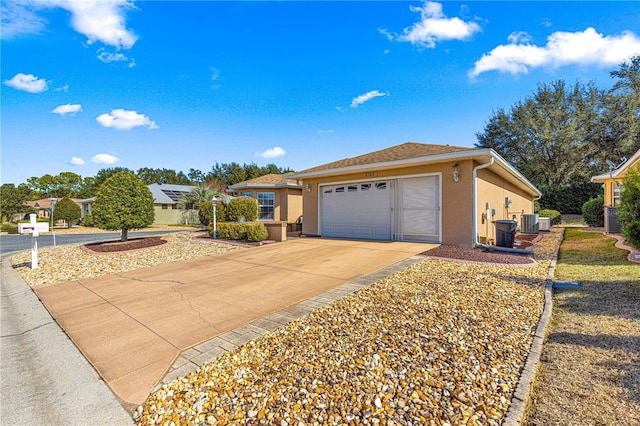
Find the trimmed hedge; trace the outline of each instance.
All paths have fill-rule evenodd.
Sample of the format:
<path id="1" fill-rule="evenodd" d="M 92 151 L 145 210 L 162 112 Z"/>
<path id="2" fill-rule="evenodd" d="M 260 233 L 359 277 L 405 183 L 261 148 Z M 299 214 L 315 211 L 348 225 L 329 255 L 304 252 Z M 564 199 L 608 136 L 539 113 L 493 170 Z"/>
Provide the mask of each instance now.
<path id="1" fill-rule="evenodd" d="M 551 225 L 557 225 L 561 223 L 561 214 L 559 211 L 555 210 L 547 209 L 543 209 L 538 212 L 539 217 L 546 217 L 550 218 L 550 221 Z"/>
<path id="2" fill-rule="evenodd" d="M 229 221 L 237 221 L 243 219 L 248 222 L 252 222 L 257 220 L 259 212 L 259 205 L 257 200 L 252 198 L 243 196 L 230 200 L 226 209 L 226 219 Z"/>
<path id="3" fill-rule="evenodd" d="M 596 227 L 604 227 L 604 195 L 599 195 L 599 196 L 588 201 L 583 204 L 582 209 L 582 215 L 584 220 L 589 226 Z"/>
<path id="4" fill-rule="evenodd" d="M 257 222 L 218 222 L 216 225 L 218 238 L 237 240 L 246 240 L 256 242 L 264 241 L 268 236 L 268 232 L 266 227 L 263 223 Z M 214 233 L 211 225 L 207 229 L 210 235 Z"/>
<path id="5" fill-rule="evenodd" d="M 568 185 L 543 185 L 539 186 L 542 196 L 539 203 L 541 209 L 552 210 L 556 210 L 564 214 L 581 214 L 583 204 L 589 200 L 603 193 L 602 185 L 588 182 L 579 182 Z"/>

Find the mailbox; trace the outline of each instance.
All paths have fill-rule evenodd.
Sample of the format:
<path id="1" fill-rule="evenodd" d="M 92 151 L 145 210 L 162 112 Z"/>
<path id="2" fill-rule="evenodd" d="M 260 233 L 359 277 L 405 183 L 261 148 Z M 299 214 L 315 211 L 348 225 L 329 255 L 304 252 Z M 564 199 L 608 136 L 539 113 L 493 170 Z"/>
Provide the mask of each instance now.
<path id="1" fill-rule="evenodd" d="M 39 233 L 44 232 L 49 232 L 49 222 L 36 222 L 36 214 L 30 214 L 30 223 L 18 223 L 18 230 L 19 234 L 31 234 L 34 236 L 38 236 Z"/>

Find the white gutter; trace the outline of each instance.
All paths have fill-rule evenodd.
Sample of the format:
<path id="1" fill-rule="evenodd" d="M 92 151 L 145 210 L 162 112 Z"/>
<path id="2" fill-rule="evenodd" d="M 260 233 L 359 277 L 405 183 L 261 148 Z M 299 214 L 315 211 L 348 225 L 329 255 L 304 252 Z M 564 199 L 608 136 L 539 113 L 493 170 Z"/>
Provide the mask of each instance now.
<path id="1" fill-rule="evenodd" d="M 494 162 L 494 157 L 492 156 L 488 162 L 474 167 L 472 175 L 472 186 L 473 202 L 472 206 L 474 214 L 473 215 L 473 241 L 474 247 L 489 247 L 478 242 L 477 231 L 477 212 L 478 214 L 477 205 L 477 172 L 478 170 L 490 167 Z"/>

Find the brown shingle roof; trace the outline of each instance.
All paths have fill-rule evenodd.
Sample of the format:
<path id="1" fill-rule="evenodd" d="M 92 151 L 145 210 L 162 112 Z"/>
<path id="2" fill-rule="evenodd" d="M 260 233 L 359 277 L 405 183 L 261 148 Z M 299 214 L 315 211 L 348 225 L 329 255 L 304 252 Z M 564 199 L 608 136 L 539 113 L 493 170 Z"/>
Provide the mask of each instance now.
<path id="1" fill-rule="evenodd" d="M 372 164 L 384 162 L 402 160 L 419 157 L 450 153 L 474 149 L 473 148 L 444 145 L 424 144 L 420 143 L 408 142 L 406 143 L 355 157 L 340 160 L 304 170 L 299 172 L 300 174 L 346 167 Z"/>
<path id="2" fill-rule="evenodd" d="M 230 186 L 233 187 L 239 185 L 250 187 L 252 185 L 275 185 L 287 183 L 297 184 L 299 182 L 294 179 L 289 179 L 286 177 L 292 173 L 287 173 L 285 174 L 269 174 L 248 180 L 232 185 Z"/>

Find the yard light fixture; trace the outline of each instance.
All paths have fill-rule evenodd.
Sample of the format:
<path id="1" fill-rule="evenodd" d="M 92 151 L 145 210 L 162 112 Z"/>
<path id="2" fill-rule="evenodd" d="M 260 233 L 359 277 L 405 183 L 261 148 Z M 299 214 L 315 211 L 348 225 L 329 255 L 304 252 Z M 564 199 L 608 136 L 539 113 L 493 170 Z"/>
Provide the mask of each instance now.
<path id="1" fill-rule="evenodd" d="M 306 183 L 305 185 L 305 189 L 307 192 L 311 192 L 311 187 L 309 183 Z"/>
<path id="2" fill-rule="evenodd" d="M 216 234 L 216 226 L 217 228 L 216 219 L 216 204 L 217 200 L 215 196 L 212 199 L 212 205 L 213 223 L 213 227 L 212 238 L 215 239 L 216 239 L 217 235 Z"/>
<path id="3" fill-rule="evenodd" d="M 454 169 L 453 174 L 453 178 L 454 182 L 458 182 L 459 180 L 459 176 L 460 176 L 459 172 L 457 168 L 458 164 L 456 162 L 453 167 Z"/>
<path id="4" fill-rule="evenodd" d="M 50 215 L 51 229 L 53 229 L 53 216 L 55 204 L 56 198 L 52 198 L 49 198 L 50 204 Z"/>

